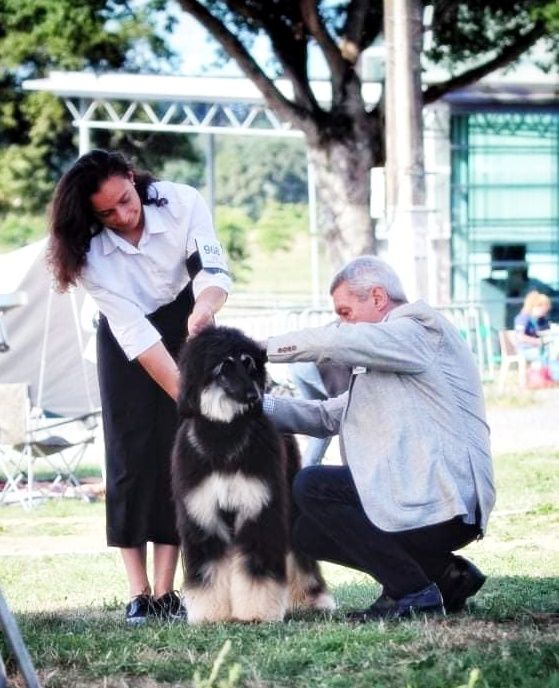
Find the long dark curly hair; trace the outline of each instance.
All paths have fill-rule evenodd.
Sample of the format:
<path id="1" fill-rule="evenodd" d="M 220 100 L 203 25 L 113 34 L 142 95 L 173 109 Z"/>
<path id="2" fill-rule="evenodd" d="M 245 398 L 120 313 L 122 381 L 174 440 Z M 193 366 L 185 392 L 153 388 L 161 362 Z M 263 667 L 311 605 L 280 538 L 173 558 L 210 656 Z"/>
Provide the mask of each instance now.
<path id="1" fill-rule="evenodd" d="M 56 188 L 51 206 L 49 230 L 50 234 L 47 260 L 58 290 L 63 291 L 75 284 L 86 262 L 86 257 L 92 237 L 101 232 L 104 226 L 96 217 L 93 211 L 90 199 L 107 179 L 114 176 L 128 177 L 132 175 L 136 190 L 143 205 L 155 205 L 159 207 L 167 203 L 167 199 L 158 197 L 153 190 L 148 195 L 148 189 L 156 179 L 151 173 L 137 170 L 120 152 L 95 149 L 80 157 L 74 164 L 61 178 Z"/>

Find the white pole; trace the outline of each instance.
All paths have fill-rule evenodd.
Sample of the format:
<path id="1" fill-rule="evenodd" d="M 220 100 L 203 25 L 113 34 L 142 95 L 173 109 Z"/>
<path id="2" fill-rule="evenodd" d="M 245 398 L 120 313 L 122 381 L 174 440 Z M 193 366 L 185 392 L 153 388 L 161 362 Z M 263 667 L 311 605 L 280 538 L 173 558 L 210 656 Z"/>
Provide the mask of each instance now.
<path id="1" fill-rule="evenodd" d="M 427 223 L 425 203 L 425 191 L 420 54 L 422 42 L 422 7 L 419 0 L 384 0 L 384 28 L 386 47 L 386 169 L 388 248 L 388 258 L 400 275 L 409 299 L 427 296 Z"/>
<path id="2" fill-rule="evenodd" d="M 207 136 L 206 157 L 206 163 L 205 170 L 206 174 L 207 198 L 212 218 L 212 222 L 215 226 L 215 137 L 213 133 L 209 133 Z"/>
<path id="3" fill-rule="evenodd" d="M 319 241 L 317 217 L 317 206 L 316 179 L 313 164 L 307 152 L 308 203 L 309 222 L 311 273 L 312 295 L 312 304 L 316 309 L 320 303 L 320 286 L 319 263 Z"/>
<path id="4" fill-rule="evenodd" d="M 81 99 L 80 104 L 80 118 L 78 122 L 79 142 L 79 155 L 80 157 L 91 150 L 90 129 L 86 121 L 83 116 L 87 109 L 87 105 L 85 101 Z"/>
<path id="5" fill-rule="evenodd" d="M 77 307 L 76 298 L 73 290 L 69 292 L 69 294 L 73 317 L 80 356 L 80 360 L 82 373 L 89 411 L 93 411 L 94 407 L 90 391 L 88 377 L 86 367 L 86 361 L 84 357 L 84 346 L 81 325 Z"/>
<path id="6" fill-rule="evenodd" d="M 53 292 L 53 288 L 50 286 L 47 302 L 42 344 L 40 362 L 39 376 L 38 385 L 36 405 L 38 408 L 42 410 L 42 406 L 44 383 L 46 367 L 47 348 L 50 323 Z"/>

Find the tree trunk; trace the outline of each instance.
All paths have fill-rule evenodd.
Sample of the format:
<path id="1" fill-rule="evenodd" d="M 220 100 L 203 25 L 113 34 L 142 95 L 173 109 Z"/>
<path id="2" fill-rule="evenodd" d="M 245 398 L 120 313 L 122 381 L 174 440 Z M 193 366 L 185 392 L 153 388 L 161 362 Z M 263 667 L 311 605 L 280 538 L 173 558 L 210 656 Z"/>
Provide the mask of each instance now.
<path id="1" fill-rule="evenodd" d="M 370 211 L 370 181 L 371 151 L 362 144 L 346 140 L 345 142 L 331 141 L 319 145 L 309 142 L 309 159 L 314 168 L 319 206 L 319 232 L 326 245 L 331 265 L 334 269 L 338 269 L 350 259 L 365 253 L 372 253 L 374 249 L 374 241 Z"/>

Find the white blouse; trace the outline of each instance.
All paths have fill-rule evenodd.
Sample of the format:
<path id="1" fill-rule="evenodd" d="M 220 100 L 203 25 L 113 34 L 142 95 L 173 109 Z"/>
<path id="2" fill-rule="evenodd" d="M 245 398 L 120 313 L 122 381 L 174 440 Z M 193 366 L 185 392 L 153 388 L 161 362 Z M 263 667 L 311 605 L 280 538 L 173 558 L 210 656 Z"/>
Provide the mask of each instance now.
<path id="1" fill-rule="evenodd" d="M 93 237 L 80 281 L 107 318 L 111 331 L 130 361 L 161 339 L 161 335 L 145 316 L 173 301 L 189 282 L 185 260 L 196 251 L 200 251 L 203 267 L 193 280 L 194 299 L 207 287 L 216 286 L 230 292 L 231 283 L 223 253 L 217 241 L 208 207 L 198 192 L 190 186 L 164 181 L 154 183 L 151 188 L 156 190 L 159 198 L 166 198 L 168 203 L 162 206 L 144 205 L 144 230 L 137 247 L 126 241 L 115 232 L 105 227 L 100 234 Z M 211 260 L 204 260 L 204 254 L 209 255 Z"/>

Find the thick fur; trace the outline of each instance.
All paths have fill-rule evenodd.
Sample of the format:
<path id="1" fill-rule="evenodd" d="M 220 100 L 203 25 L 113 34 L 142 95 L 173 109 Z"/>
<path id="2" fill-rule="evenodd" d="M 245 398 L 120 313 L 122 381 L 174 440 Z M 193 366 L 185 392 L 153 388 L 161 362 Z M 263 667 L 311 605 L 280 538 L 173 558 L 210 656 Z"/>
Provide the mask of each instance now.
<path id="1" fill-rule="evenodd" d="M 304 606 L 319 609 L 332 609 L 334 605 L 315 561 L 291 549 L 290 536 L 293 513 L 290 496 L 291 481 L 300 464 L 295 439 L 281 437 L 262 410 L 262 400 L 266 382 L 265 355 L 255 342 L 236 329 L 219 327 L 206 330 L 185 344 L 180 358 L 181 386 L 178 404 L 180 420 L 172 456 L 172 483 L 185 570 L 184 594 L 189 622 L 193 624 L 230 620 L 251 621 L 280 621 L 289 607 Z"/>

